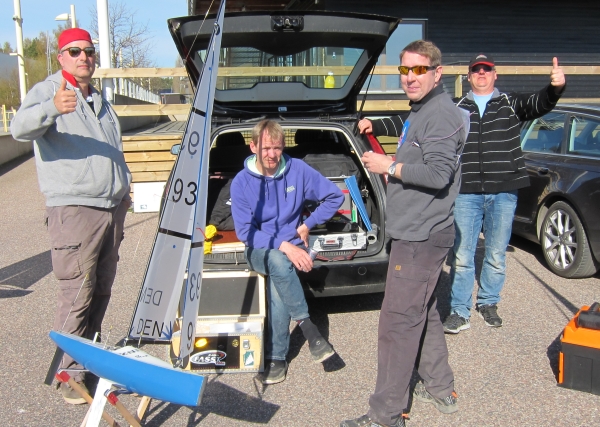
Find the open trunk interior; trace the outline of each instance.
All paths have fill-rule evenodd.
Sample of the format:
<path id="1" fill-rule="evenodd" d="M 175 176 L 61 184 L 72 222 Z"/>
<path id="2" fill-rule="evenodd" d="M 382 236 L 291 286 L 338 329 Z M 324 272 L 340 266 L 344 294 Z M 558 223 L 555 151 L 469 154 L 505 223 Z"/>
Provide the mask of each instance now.
<path id="1" fill-rule="evenodd" d="M 293 126 L 282 123 L 285 133 L 285 152 L 291 157 L 301 159 L 334 182 L 345 193 L 345 201 L 336 215 L 324 225 L 311 230 L 310 246 L 318 250 L 317 262 L 340 261 L 364 257 L 379 252 L 384 242 L 383 232 L 384 214 L 382 210 L 385 184 L 380 175 L 370 175 L 364 168 L 360 160 L 361 153 L 354 145 L 352 136 L 348 134 L 347 128 L 330 124 L 315 126 L 300 124 Z M 252 126 L 246 127 L 229 127 L 217 135 L 212 144 L 209 160 L 209 178 L 207 202 L 207 223 L 217 227 L 217 234 L 212 240 L 212 253 L 206 254 L 204 261 L 206 268 L 229 268 L 223 264 L 245 266 L 244 246 L 236 237 L 231 213 L 229 189 L 232 179 L 243 168 L 245 159 L 252 154 L 249 147 Z M 303 215 L 310 215 L 310 211 L 316 207 L 316 201 L 310 201 L 305 204 Z M 347 185 L 345 178 L 356 179 L 356 188 Z M 354 199 L 351 193 L 354 189 Z"/>

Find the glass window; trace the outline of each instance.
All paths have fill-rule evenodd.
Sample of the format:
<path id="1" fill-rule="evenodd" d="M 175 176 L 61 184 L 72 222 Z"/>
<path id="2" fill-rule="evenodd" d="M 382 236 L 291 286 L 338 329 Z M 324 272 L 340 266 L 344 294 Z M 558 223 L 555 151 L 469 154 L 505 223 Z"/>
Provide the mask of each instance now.
<path id="1" fill-rule="evenodd" d="M 399 55 L 403 48 L 411 42 L 417 40 L 425 38 L 426 20 L 414 20 L 406 19 L 401 22 L 388 41 L 384 50 L 380 56 L 377 65 L 397 66 L 400 65 Z M 363 92 L 368 88 L 369 93 L 395 92 L 399 93 L 403 93 L 400 82 L 400 75 L 397 71 L 392 75 L 373 75 L 369 86 L 369 77 L 366 81 L 361 92 Z"/>
<path id="2" fill-rule="evenodd" d="M 569 141 L 567 150 L 567 154 L 571 154 L 587 156 L 600 157 L 600 121 L 597 119 L 593 119 L 582 116 L 572 116 L 570 122 Z"/>
<path id="3" fill-rule="evenodd" d="M 551 112 L 540 118 L 536 119 L 525 126 L 521 132 L 521 146 L 523 151 L 558 153 L 560 152 L 560 147 L 564 134 L 564 129 L 565 113 L 559 113 Z"/>
<path id="4" fill-rule="evenodd" d="M 364 51 L 363 49 L 338 47 L 315 47 L 290 55 L 274 55 L 252 47 L 221 48 L 220 67 L 228 67 L 226 75 L 219 75 L 216 86 L 218 90 L 248 89 L 259 83 L 270 82 L 300 82 L 311 88 L 340 88 L 344 86 L 350 74 Z M 202 50 L 197 53 L 203 64 L 206 57 L 206 50 Z"/>

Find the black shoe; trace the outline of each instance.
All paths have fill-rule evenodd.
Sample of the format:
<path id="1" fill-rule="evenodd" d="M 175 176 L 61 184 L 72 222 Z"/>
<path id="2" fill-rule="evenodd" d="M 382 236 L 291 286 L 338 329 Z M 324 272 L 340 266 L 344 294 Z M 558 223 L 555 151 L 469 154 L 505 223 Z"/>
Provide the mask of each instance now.
<path id="1" fill-rule="evenodd" d="M 76 405 L 83 404 L 87 403 L 85 399 L 67 383 L 61 382 L 58 386 L 65 401 L 70 404 Z M 83 381 L 77 383 L 85 392 L 89 394 L 89 392 Z"/>
<path id="2" fill-rule="evenodd" d="M 427 391 L 423 383 L 417 383 L 413 392 L 413 395 L 416 400 L 427 403 L 431 403 L 441 412 L 445 414 L 449 414 L 458 411 L 457 396 L 454 390 L 450 395 L 443 399 L 440 399 L 433 396 Z"/>
<path id="3" fill-rule="evenodd" d="M 470 323 L 469 319 L 464 318 L 456 313 L 451 313 L 446 319 L 443 323 L 444 332 L 452 334 L 458 334 L 461 330 L 465 330 L 470 328 Z"/>
<path id="4" fill-rule="evenodd" d="M 496 304 L 491 304 L 489 305 L 480 305 L 477 309 L 479 314 L 484 320 L 487 326 L 494 327 L 502 327 L 502 321 L 501 317 L 497 313 L 497 308 Z"/>
<path id="5" fill-rule="evenodd" d="M 315 362 L 320 363 L 324 361 L 335 354 L 333 347 L 321 336 L 309 343 L 309 348 L 312 357 Z"/>
<path id="6" fill-rule="evenodd" d="M 262 384 L 268 385 L 273 384 L 279 383 L 285 380 L 288 366 L 287 362 L 284 360 L 266 360 L 266 365 L 262 377 Z"/>
<path id="7" fill-rule="evenodd" d="M 364 415 L 356 419 L 343 421 L 340 425 L 340 427 L 405 427 L 405 417 L 401 416 L 396 419 L 393 424 L 389 425 L 382 424 L 371 420 L 368 415 Z"/>

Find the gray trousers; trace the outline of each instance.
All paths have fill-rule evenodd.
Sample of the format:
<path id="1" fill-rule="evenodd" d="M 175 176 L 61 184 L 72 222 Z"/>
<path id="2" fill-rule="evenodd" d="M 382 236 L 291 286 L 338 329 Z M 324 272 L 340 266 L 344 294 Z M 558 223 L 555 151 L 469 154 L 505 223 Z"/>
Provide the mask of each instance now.
<path id="1" fill-rule="evenodd" d="M 448 351 L 434 293 L 444 260 L 454 240 L 454 225 L 431 235 L 427 241 L 415 242 L 400 240 L 392 240 L 385 294 L 380 314 L 378 337 L 378 369 L 376 387 L 369 401 L 370 409 L 368 414 L 371 419 L 384 424 L 392 424 L 393 419 L 405 411 L 408 404 L 410 382 L 415 364 L 426 388 L 435 397 L 443 398 L 451 394 L 454 389 L 454 376 L 448 362 Z"/>
<path id="2" fill-rule="evenodd" d="M 70 206 L 46 207 L 50 240 L 53 271 L 59 282 L 58 301 L 53 329 L 92 339 L 96 332 L 101 333 L 101 326 L 110 298 L 112 286 L 116 275 L 118 259 L 118 251 L 122 240 L 125 217 L 130 204 L 130 200 L 123 200 L 118 207 L 106 209 L 83 206 Z M 81 365 L 65 354 L 60 365 L 60 369 L 83 369 Z M 76 381 L 82 381 L 83 375 L 75 373 L 71 375 Z"/>

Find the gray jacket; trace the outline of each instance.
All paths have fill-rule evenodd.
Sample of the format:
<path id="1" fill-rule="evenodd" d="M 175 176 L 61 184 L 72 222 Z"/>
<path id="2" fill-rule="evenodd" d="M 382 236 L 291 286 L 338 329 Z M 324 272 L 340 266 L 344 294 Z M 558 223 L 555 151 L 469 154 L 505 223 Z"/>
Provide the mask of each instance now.
<path id="1" fill-rule="evenodd" d="M 119 204 L 123 198 L 128 198 L 131 175 L 124 159 L 120 126 L 114 111 L 108 102 L 104 101 L 98 91 L 90 87 L 90 92 L 93 99 L 94 111 L 88 104 L 77 88 L 77 106 L 75 112 L 61 115 L 56 108 L 53 98 L 63 79 L 61 70 L 36 85 L 29 91 L 11 124 L 11 132 L 16 141 L 34 141 L 34 149 L 40 189 L 45 196 L 47 206 L 81 205 L 105 208 L 110 208 Z M 67 82 L 67 89 L 74 90 L 71 84 Z"/>
<path id="2" fill-rule="evenodd" d="M 456 106 L 440 85 L 435 88 L 419 102 L 411 104 L 411 111 L 405 123 L 406 135 L 396 151 L 396 161 L 402 163 L 401 180 L 390 177 L 387 189 L 386 229 L 391 238 L 412 241 L 423 241 L 428 239 L 430 234 L 440 231 L 452 224 L 454 203 L 460 187 L 460 157 L 469 129 L 469 119 L 467 113 Z"/>

